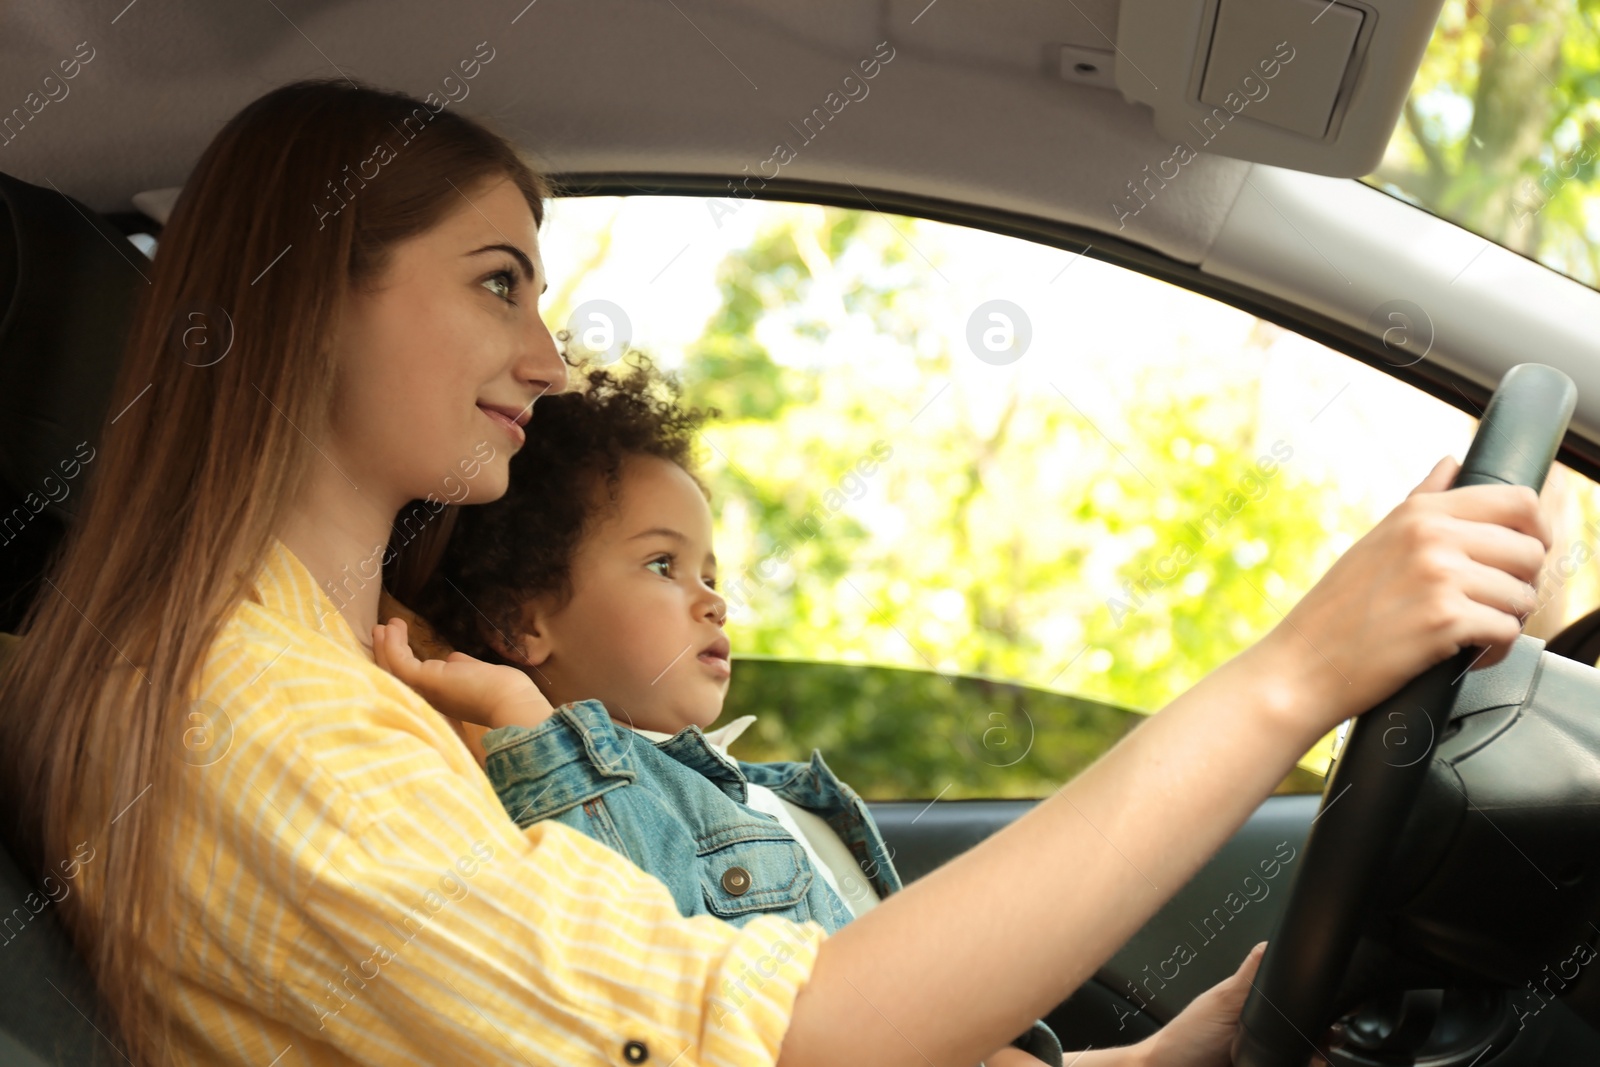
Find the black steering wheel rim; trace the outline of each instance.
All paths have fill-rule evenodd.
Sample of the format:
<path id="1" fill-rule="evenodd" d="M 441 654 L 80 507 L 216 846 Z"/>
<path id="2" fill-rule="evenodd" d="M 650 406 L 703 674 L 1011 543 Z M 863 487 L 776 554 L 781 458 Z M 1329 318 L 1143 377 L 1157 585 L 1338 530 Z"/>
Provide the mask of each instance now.
<path id="1" fill-rule="evenodd" d="M 1483 652 L 1468 647 L 1421 673 L 1351 726 L 1328 779 L 1298 870 L 1241 1016 L 1232 1054 L 1236 1067 L 1300 1067 L 1322 1049 L 1318 1042 L 1333 1020 L 1335 1001 L 1368 914 L 1370 901 L 1417 796 L 1465 674 Z M 1576 404 L 1576 388 L 1566 374 L 1542 364 L 1520 364 L 1506 373 L 1490 402 L 1452 487 L 1477 484 L 1543 485 Z"/>

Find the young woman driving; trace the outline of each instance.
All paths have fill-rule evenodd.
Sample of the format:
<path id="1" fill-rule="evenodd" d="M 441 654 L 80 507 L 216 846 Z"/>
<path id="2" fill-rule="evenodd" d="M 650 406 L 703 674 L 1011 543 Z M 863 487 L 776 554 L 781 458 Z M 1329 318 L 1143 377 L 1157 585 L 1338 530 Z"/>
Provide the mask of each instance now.
<path id="1" fill-rule="evenodd" d="M 126 348 L 84 509 L 53 566 L 0 692 L 0 775 L 8 845 L 33 878 L 56 877 L 80 856 L 56 910 L 89 965 L 133 1063 L 548 1063 L 973 1065 L 1078 988 L 1235 831 L 1314 740 L 1463 646 L 1491 646 L 1487 665 L 1515 638 L 1551 537 L 1532 491 L 1501 486 L 1446 490 L 1456 465 L 1446 458 L 1261 640 L 1139 726 L 1102 759 L 1008 827 L 835 932 L 769 915 L 741 926 L 679 912 L 666 888 L 610 849 L 553 820 L 518 829 L 453 726 L 372 659 L 383 560 L 396 516 L 412 500 L 492 501 L 507 488 L 507 463 L 540 396 L 564 389 L 567 371 L 536 306 L 546 282 L 537 244 L 547 187 L 507 145 L 440 102 L 320 81 L 270 91 L 228 122 L 197 163 L 166 229 Z M 1093 1051 L 1077 1061 L 1190 1063 L 1185 1049 L 1156 1038 L 1130 1050 Z M 195 323 L 220 324 L 233 324 L 224 357 L 189 358 Z"/>

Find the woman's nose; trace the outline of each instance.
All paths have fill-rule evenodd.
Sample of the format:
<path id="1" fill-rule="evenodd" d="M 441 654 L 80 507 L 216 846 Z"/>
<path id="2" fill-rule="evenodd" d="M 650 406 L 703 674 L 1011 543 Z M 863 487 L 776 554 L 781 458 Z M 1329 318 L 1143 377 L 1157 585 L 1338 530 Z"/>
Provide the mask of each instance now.
<path id="1" fill-rule="evenodd" d="M 540 316 L 534 315 L 529 343 L 519 362 L 517 370 L 519 377 L 526 381 L 546 383 L 542 394 L 558 394 L 566 391 L 568 383 L 568 368 L 548 327 Z"/>

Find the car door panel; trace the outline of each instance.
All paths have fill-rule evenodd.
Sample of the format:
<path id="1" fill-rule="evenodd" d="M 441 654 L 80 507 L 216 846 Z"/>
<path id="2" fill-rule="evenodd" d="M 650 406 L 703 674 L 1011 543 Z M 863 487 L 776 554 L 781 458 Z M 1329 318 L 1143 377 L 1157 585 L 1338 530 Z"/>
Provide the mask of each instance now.
<path id="1" fill-rule="evenodd" d="M 1124 1044 L 1153 1032 L 1203 991 L 1232 974 L 1255 943 L 1267 939 L 1281 907 L 1320 800 L 1316 795 L 1270 796 L 1204 867 L 1101 967 L 1094 978 L 1046 1018 L 1070 1048 Z M 922 876 L 1017 819 L 1038 801 L 1029 800 L 964 800 L 929 804 L 925 802 L 875 802 L 868 804 L 893 852 L 895 865 L 906 883 Z"/>

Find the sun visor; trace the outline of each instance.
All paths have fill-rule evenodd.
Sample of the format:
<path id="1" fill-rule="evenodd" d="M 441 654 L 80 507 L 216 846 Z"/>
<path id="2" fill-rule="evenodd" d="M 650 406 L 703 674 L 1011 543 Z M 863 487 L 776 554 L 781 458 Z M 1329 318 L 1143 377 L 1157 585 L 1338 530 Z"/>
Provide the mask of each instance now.
<path id="1" fill-rule="evenodd" d="M 1338 177 L 1358 177 L 1372 172 L 1380 162 L 1434 27 L 1443 0 L 1121 0 L 1114 67 L 1115 85 L 1127 99 L 1153 108 L 1157 132 L 1174 142 L 1171 169 L 1204 152 Z"/>

